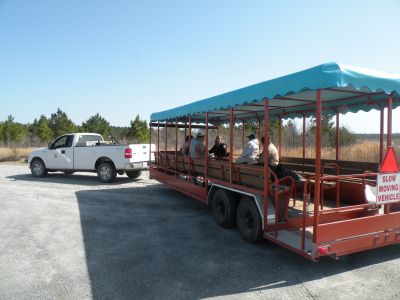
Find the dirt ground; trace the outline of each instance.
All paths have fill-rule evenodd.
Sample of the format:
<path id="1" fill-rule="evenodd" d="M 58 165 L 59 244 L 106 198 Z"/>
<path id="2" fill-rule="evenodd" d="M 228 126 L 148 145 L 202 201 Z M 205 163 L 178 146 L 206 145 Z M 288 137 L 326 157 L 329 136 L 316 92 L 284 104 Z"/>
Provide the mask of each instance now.
<path id="1" fill-rule="evenodd" d="M 392 246 L 346 256 L 338 261 L 326 257 L 314 263 L 267 241 L 255 245 L 246 243 L 235 229 L 222 229 L 216 225 L 208 208 L 195 200 L 180 194 L 153 180 L 145 173 L 135 181 L 119 175 L 116 183 L 108 185 L 100 184 L 94 174 L 79 173 L 72 175 L 53 173 L 42 179 L 32 178 L 26 164 L 2 163 L 0 167 L 0 299 L 175 299 L 223 298 L 236 299 L 400 299 L 400 245 Z"/>

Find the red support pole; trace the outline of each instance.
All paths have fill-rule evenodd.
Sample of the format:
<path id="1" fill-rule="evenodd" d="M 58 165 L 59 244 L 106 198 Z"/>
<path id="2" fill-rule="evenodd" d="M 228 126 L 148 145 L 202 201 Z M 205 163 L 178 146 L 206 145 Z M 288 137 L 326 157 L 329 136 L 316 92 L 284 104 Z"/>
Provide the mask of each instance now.
<path id="1" fill-rule="evenodd" d="M 387 149 L 390 147 L 392 147 L 392 142 L 391 138 L 392 132 L 392 101 L 393 103 L 392 95 L 389 95 L 388 99 L 387 112 Z M 386 214 L 390 213 L 390 204 L 385 204 L 384 207 L 384 213 Z"/>
<path id="2" fill-rule="evenodd" d="M 149 180 L 150 178 L 151 180 L 150 175 L 151 161 L 152 163 L 151 159 L 152 147 L 151 149 L 152 142 L 151 144 L 152 137 L 151 130 L 152 132 L 151 122 L 149 122 L 149 165 L 148 163 L 149 169 Z"/>
<path id="3" fill-rule="evenodd" d="M 233 178 L 233 135 L 234 119 L 233 108 L 231 108 L 230 111 L 230 129 L 229 127 L 230 133 L 230 153 L 229 157 L 230 169 L 230 183 L 232 186 Z"/>
<path id="4" fill-rule="evenodd" d="M 336 159 L 338 162 L 339 158 L 339 114 L 340 113 L 336 112 Z"/>
<path id="5" fill-rule="evenodd" d="M 306 119 L 303 113 L 303 128 L 302 145 L 303 150 L 302 153 L 302 157 L 305 158 L 305 152 L 306 136 Z"/>
<path id="6" fill-rule="evenodd" d="M 184 133 L 185 131 L 184 136 L 186 142 L 187 130 L 187 122 L 185 119 L 185 126 Z"/>
<path id="7" fill-rule="evenodd" d="M 206 124 L 205 143 L 205 175 L 204 179 L 205 183 L 205 196 L 207 196 L 208 188 L 208 163 L 209 159 L 208 150 L 208 146 L 209 138 L 208 140 L 209 126 L 208 127 L 209 119 L 209 114 L 207 111 L 206 116 Z"/>
<path id="8" fill-rule="evenodd" d="M 392 95 L 389 95 L 388 99 L 387 116 L 387 147 L 391 147 L 392 145 L 391 137 L 392 133 L 392 101 L 393 103 Z"/>
<path id="9" fill-rule="evenodd" d="M 160 160 L 160 125 L 158 120 L 157 122 L 158 126 L 157 135 L 157 164 L 158 166 L 161 165 Z"/>
<path id="10" fill-rule="evenodd" d="M 175 159 L 174 164 L 175 172 L 175 176 L 177 176 L 177 156 L 178 148 L 177 150 L 178 146 L 178 121 L 176 117 L 175 122 Z"/>
<path id="11" fill-rule="evenodd" d="M 379 162 L 381 163 L 383 159 L 383 147 L 384 129 L 384 107 L 381 107 L 380 112 L 380 140 L 379 157 Z"/>
<path id="12" fill-rule="evenodd" d="M 245 134 L 245 123 L 242 119 L 242 149 L 244 149 Z"/>
<path id="13" fill-rule="evenodd" d="M 261 136 L 261 121 L 259 117 L 257 117 L 258 121 L 258 137 L 260 140 Z M 259 153 L 261 149 L 261 144 L 259 142 Z"/>
<path id="14" fill-rule="evenodd" d="M 317 239 L 317 231 L 319 220 L 319 214 L 320 192 L 321 162 L 321 127 L 322 123 L 321 121 L 322 113 L 322 109 L 321 90 L 317 90 L 316 109 L 316 157 L 315 176 L 314 199 L 314 211 L 313 234 L 313 242 L 316 243 Z"/>
<path id="15" fill-rule="evenodd" d="M 264 143 L 263 147 L 264 151 L 264 165 L 263 169 L 264 189 L 264 221 L 264 233 L 267 232 L 268 220 L 268 203 L 269 199 L 268 195 L 269 187 L 269 174 L 268 159 L 269 155 L 268 150 L 268 117 L 269 112 L 268 107 L 268 98 L 265 98 L 264 101 Z"/>
<path id="16" fill-rule="evenodd" d="M 190 173 L 191 163 L 190 151 L 191 141 L 191 116 L 189 116 L 189 135 L 188 133 L 189 137 L 189 147 L 188 164 L 188 174 L 189 180 L 191 175 L 190 176 L 191 171 Z"/>
<path id="17" fill-rule="evenodd" d="M 165 173 L 167 173 L 168 161 L 167 153 L 168 151 L 168 146 L 167 142 L 168 144 L 167 138 L 168 130 L 167 132 L 168 124 L 166 120 L 165 125 L 165 169 Z"/>
<path id="18" fill-rule="evenodd" d="M 282 141 L 282 119 L 283 118 L 279 117 L 279 128 L 278 133 L 279 135 L 278 140 L 278 153 L 279 157 L 281 157 Z"/>

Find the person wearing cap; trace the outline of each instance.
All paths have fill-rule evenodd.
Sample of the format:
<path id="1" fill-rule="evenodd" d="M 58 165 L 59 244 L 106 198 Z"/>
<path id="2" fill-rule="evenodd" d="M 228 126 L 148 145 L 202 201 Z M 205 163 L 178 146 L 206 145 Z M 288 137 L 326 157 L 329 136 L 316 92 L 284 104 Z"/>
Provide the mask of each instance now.
<path id="1" fill-rule="evenodd" d="M 205 136 L 203 130 L 199 130 L 196 135 L 196 137 L 191 140 L 190 147 L 190 157 L 194 159 L 200 159 L 205 157 L 205 151 L 204 138 Z"/>
<path id="2" fill-rule="evenodd" d="M 257 159 L 259 152 L 259 144 L 255 134 L 251 134 L 246 137 L 249 139 L 242 152 L 242 155 L 235 162 L 239 164 L 244 163 L 251 164 L 255 164 L 257 163 Z"/>
<path id="3" fill-rule="evenodd" d="M 223 159 L 228 157 L 227 146 L 224 142 L 221 136 L 217 136 L 215 140 L 215 144 L 214 145 L 209 151 L 210 154 L 214 154 L 214 158 L 217 159 Z"/>
<path id="4" fill-rule="evenodd" d="M 268 153 L 268 164 L 270 167 L 275 168 L 279 165 L 279 154 L 277 149 L 275 145 L 270 142 L 270 139 L 268 135 L 267 139 Z M 264 148 L 258 159 L 258 163 L 264 163 Z M 263 147 L 264 146 L 265 138 L 266 137 L 262 137 L 261 139 L 261 143 Z"/>

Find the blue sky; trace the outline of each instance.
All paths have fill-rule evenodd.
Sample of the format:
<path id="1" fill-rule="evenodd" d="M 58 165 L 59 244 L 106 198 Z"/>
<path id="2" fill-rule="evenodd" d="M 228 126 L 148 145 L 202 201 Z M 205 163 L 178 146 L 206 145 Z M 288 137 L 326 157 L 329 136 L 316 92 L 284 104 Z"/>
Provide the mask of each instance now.
<path id="1" fill-rule="evenodd" d="M 49 116 L 59 108 L 66 112 L 73 121 L 79 124 L 98 112 L 113 125 L 127 126 L 137 113 L 147 120 L 152 112 L 163 110 L 331 61 L 393 73 L 400 73 L 400 27 L 398 23 L 400 0 L 371 1 L 238 1 L 233 0 L 207 1 L 100 1 L 58 0 L 40 1 L 0 0 L 0 121 L 12 114 L 18 122 L 31 122 L 42 114 Z M 356 115 L 347 114 L 342 119 L 344 124 L 357 132 L 379 132 L 378 112 Z M 400 133 L 400 122 L 393 122 L 393 130 Z M 395 120 L 400 117 L 400 112 L 398 108 L 394 112 Z"/>

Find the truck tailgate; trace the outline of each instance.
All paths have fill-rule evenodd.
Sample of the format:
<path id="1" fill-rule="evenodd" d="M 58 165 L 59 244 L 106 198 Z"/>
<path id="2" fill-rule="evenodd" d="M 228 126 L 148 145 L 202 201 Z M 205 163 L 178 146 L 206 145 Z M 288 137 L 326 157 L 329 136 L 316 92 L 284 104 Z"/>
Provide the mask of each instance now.
<path id="1" fill-rule="evenodd" d="M 149 155 L 150 149 L 150 145 L 148 144 L 130 144 L 129 147 L 130 148 L 132 149 L 132 158 L 129 159 L 129 163 L 142 162 L 148 162 L 150 157 Z M 152 160 L 154 159 L 154 155 L 152 153 Z"/>

